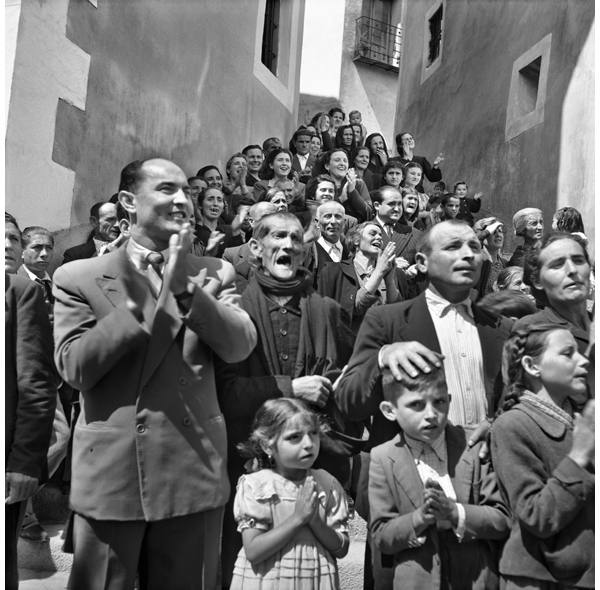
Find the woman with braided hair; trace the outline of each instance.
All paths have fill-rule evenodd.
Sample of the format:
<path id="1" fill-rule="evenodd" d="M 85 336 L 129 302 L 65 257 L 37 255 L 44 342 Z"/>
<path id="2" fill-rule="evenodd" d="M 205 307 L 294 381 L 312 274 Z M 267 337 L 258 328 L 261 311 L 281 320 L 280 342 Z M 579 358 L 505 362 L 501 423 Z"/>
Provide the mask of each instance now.
<path id="1" fill-rule="evenodd" d="M 562 590 L 594 587 L 594 401 L 589 401 L 581 415 L 575 413 L 572 400 L 585 394 L 589 361 L 579 352 L 573 335 L 566 329 L 528 315 L 515 323 L 503 351 L 503 375 L 506 391 L 502 412 L 492 425 L 491 434 L 492 460 L 503 498 L 513 513 L 512 532 L 502 551 L 499 568 L 505 590 Z"/>

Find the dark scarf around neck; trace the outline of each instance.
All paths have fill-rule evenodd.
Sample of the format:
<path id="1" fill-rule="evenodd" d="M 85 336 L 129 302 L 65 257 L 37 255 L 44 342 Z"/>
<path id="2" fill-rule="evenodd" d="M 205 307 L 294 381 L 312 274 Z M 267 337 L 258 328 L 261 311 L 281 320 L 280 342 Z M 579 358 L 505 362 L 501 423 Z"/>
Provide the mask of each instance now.
<path id="1" fill-rule="evenodd" d="M 313 277 L 309 270 L 300 266 L 295 277 L 288 281 L 281 281 L 267 274 L 259 267 L 255 275 L 258 283 L 264 292 L 269 295 L 282 296 L 291 296 L 308 290 L 312 285 L 313 281 Z"/>

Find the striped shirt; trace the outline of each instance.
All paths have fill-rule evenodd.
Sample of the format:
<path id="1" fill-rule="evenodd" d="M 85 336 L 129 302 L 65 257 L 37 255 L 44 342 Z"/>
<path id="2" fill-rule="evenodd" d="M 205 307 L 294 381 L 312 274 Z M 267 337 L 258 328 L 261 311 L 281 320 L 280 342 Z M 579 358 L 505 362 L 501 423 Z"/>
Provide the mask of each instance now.
<path id="1" fill-rule="evenodd" d="M 484 382 L 483 356 L 478 331 L 474 321 L 470 299 L 454 304 L 444 299 L 431 284 L 425 291 L 426 303 L 432 319 L 440 346 L 441 352 L 444 356 L 444 367 L 446 380 L 451 399 L 448 418 L 451 423 L 468 428 L 472 428 L 485 419 L 487 414 L 487 402 Z"/>

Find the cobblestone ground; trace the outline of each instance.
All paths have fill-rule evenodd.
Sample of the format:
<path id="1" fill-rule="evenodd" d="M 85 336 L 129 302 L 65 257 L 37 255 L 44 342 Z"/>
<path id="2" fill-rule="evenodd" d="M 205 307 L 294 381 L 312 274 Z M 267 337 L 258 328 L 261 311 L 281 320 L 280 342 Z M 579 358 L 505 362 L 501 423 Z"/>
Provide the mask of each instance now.
<path id="1" fill-rule="evenodd" d="M 350 521 L 350 546 L 348 554 L 344 559 L 338 561 L 340 578 L 340 586 L 341 590 L 363 590 L 363 572 L 364 556 L 366 537 L 366 522 L 356 514 L 354 518 Z"/>
<path id="2" fill-rule="evenodd" d="M 341 590 L 363 590 L 363 571 L 364 549 L 366 537 L 366 524 L 357 514 L 350 524 L 350 536 L 351 542 L 348 555 L 343 559 L 339 561 L 340 583 Z M 21 566 L 19 590 L 66 590 L 69 571 L 37 571 Z M 30 559 L 40 562 L 40 546 L 43 553 L 49 553 L 41 558 L 50 560 L 50 548 L 54 561 L 70 561 L 70 557 L 62 553 L 59 548 L 63 544 L 59 537 L 63 526 L 53 525 L 46 525 L 51 535 L 50 543 L 35 546 L 28 542 L 20 542 L 19 549 L 21 556 L 20 562 L 23 566 Z M 68 570 L 68 563 L 58 563 L 60 567 Z M 38 555 L 28 555 L 35 551 Z"/>

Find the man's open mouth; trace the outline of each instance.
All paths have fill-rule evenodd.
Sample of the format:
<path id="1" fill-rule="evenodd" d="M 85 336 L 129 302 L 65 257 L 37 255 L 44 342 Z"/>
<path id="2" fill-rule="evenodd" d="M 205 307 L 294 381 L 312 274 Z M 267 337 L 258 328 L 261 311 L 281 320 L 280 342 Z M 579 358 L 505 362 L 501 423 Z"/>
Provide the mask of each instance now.
<path id="1" fill-rule="evenodd" d="M 292 262 L 292 258 L 290 255 L 284 254 L 277 257 L 276 262 L 277 264 L 285 266 L 291 266 Z"/>

